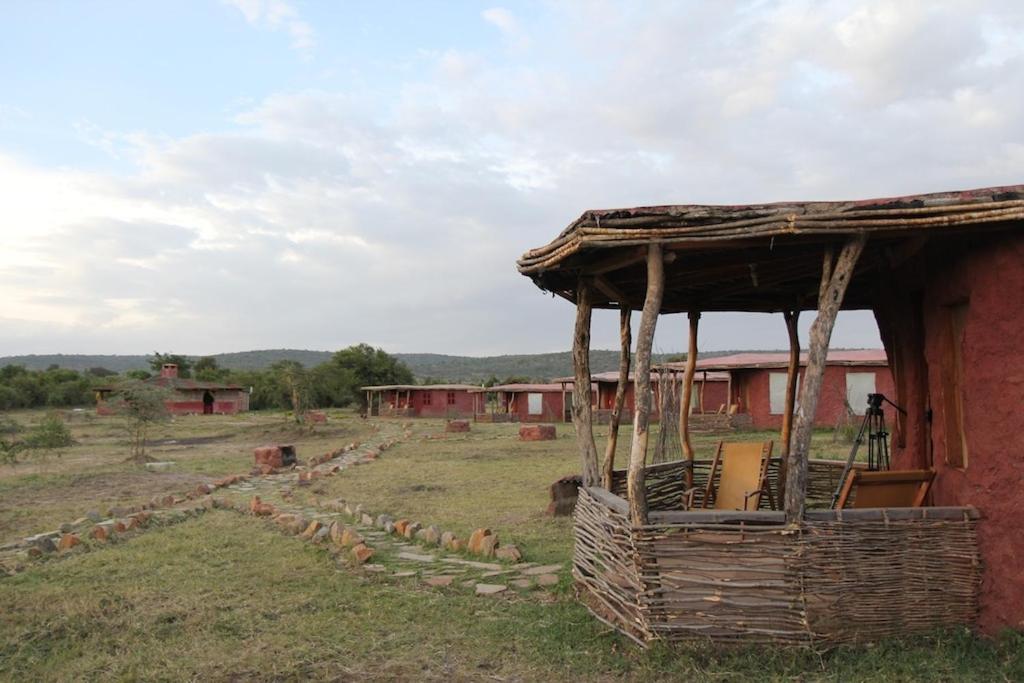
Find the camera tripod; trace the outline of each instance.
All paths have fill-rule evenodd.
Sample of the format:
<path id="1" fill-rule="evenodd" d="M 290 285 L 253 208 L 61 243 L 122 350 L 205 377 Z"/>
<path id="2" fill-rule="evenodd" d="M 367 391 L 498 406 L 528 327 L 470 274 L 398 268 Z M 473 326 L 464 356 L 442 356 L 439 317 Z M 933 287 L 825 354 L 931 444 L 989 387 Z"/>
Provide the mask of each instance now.
<path id="1" fill-rule="evenodd" d="M 886 428 L 884 414 L 882 407 L 883 402 L 887 402 L 899 411 L 904 412 L 901 408 L 881 394 L 874 393 L 868 394 L 867 407 L 862 424 L 857 434 L 836 489 L 833 495 L 831 506 L 834 508 L 838 500 L 845 482 L 855 461 L 857 453 L 866 436 L 868 442 L 867 467 L 868 471 L 886 470 L 890 467 L 888 432 Z"/>

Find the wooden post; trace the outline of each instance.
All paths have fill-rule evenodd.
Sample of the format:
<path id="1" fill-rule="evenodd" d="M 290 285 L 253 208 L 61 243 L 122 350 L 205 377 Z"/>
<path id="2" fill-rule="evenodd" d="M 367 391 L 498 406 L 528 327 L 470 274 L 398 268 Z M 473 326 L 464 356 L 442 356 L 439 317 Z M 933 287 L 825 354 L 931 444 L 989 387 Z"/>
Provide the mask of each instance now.
<path id="1" fill-rule="evenodd" d="M 686 471 L 687 488 L 691 488 L 693 484 L 693 465 L 695 454 L 689 431 L 689 414 L 691 405 L 692 389 L 697 357 L 697 338 L 700 313 L 696 311 L 690 311 L 688 315 L 689 321 L 689 341 L 680 406 L 679 425 L 680 438 L 685 457 L 689 463 L 689 467 Z"/>
<path id="2" fill-rule="evenodd" d="M 574 382 L 572 414 L 581 458 L 583 485 L 588 487 L 600 484 L 596 447 L 592 425 L 592 413 L 590 392 L 591 378 L 589 366 L 589 357 L 592 308 L 589 285 L 581 280 L 578 285 L 577 310 L 573 344 Z"/>
<path id="3" fill-rule="evenodd" d="M 808 358 L 800 394 L 801 400 L 797 413 L 793 439 L 786 463 L 785 511 L 788 524 L 797 523 L 803 519 L 806 502 L 807 468 L 815 415 L 819 399 L 831 334 L 837 314 L 841 307 L 846 290 L 866 242 L 866 234 L 863 233 L 846 241 L 833 266 L 830 249 L 825 256 L 819 293 L 818 312 L 810 331 Z"/>
<path id="4" fill-rule="evenodd" d="M 780 439 L 782 465 L 779 472 L 778 491 L 778 500 L 784 498 L 787 463 L 791 445 L 792 426 L 797 388 L 797 380 L 799 372 L 800 347 L 797 326 L 800 310 L 795 309 L 791 311 L 783 311 L 788 334 L 789 344 L 789 356 L 787 372 L 787 381 Z"/>
<path id="5" fill-rule="evenodd" d="M 661 246 L 655 243 L 648 246 L 647 263 L 647 290 L 638 333 L 635 371 L 635 398 L 634 425 L 627 476 L 627 485 L 631 522 L 636 525 L 646 524 L 648 511 L 645 488 L 645 466 L 648 441 L 648 430 L 651 407 L 650 382 L 651 353 L 656 324 L 660 313 L 664 287 L 664 265 Z"/>
<path id="6" fill-rule="evenodd" d="M 609 431 L 602 469 L 602 484 L 605 489 L 611 490 L 618 433 L 627 389 L 630 365 L 631 329 L 630 325 L 631 311 L 627 306 L 623 305 L 620 309 L 620 357 L 619 374 L 609 426 Z"/>

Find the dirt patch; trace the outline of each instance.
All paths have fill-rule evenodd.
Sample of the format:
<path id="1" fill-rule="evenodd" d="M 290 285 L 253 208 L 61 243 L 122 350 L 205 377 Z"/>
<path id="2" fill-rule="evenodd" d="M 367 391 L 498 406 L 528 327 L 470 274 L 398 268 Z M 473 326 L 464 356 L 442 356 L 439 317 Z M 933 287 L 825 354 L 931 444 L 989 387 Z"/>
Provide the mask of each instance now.
<path id="1" fill-rule="evenodd" d="M 445 486 L 429 484 L 418 484 L 399 489 L 399 492 L 403 493 L 414 492 L 443 492 L 447 489 Z"/>
<path id="2" fill-rule="evenodd" d="M 171 445 L 177 445 L 186 446 L 213 443 L 220 441 L 225 441 L 234 438 L 236 434 L 224 434 L 220 435 L 195 437 L 159 439 L 148 441 L 148 446 L 153 447 Z"/>

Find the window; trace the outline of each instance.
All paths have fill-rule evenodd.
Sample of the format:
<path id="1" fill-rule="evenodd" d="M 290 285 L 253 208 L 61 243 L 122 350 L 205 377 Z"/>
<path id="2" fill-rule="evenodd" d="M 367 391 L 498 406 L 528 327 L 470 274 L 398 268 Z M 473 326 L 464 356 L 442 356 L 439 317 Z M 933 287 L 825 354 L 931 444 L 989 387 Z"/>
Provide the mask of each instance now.
<path id="1" fill-rule="evenodd" d="M 942 371 L 942 404 L 945 441 L 945 462 L 953 467 L 965 468 L 968 462 L 968 451 L 964 426 L 963 403 L 963 348 L 968 304 L 964 302 L 948 307 L 948 323 L 944 338 L 941 363 Z"/>
<path id="2" fill-rule="evenodd" d="M 423 399 L 422 404 L 425 406 L 430 406 L 432 403 L 432 395 L 429 391 L 423 393 Z"/>
<path id="3" fill-rule="evenodd" d="M 538 415 L 542 414 L 542 401 L 543 397 L 541 393 L 527 393 L 528 409 L 528 414 L 533 415 Z"/>
<path id="4" fill-rule="evenodd" d="M 447 394 L 447 405 L 452 406 L 450 405 L 455 405 L 456 401 L 456 393 L 450 390 Z"/>
<path id="5" fill-rule="evenodd" d="M 769 391 L 770 413 L 774 415 L 780 415 L 784 413 L 788 372 L 773 372 L 769 374 Z M 798 373 L 796 378 L 797 390 L 797 399 L 794 406 L 794 413 L 799 404 L 800 373 Z"/>
<path id="6" fill-rule="evenodd" d="M 862 416 L 866 413 L 868 394 L 876 393 L 875 372 L 848 372 L 846 376 L 846 401 L 855 415 Z"/>

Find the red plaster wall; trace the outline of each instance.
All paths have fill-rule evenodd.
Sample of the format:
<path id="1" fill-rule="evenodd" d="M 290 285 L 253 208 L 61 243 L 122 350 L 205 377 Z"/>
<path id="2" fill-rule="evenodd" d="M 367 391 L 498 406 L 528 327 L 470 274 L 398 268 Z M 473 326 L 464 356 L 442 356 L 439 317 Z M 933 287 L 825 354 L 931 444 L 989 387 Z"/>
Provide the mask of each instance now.
<path id="1" fill-rule="evenodd" d="M 448 417 L 472 417 L 474 413 L 474 395 L 466 390 L 455 390 L 455 404 L 451 405 L 447 403 L 448 390 L 412 390 L 412 408 L 414 416 L 443 418 Z M 429 394 L 431 398 L 429 405 L 425 404 L 425 397 Z M 404 396 L 401 401 L 404 408 Z"/>
<path id="2" fill-rule="evenodd" d="M 562 394 L 558 392 L 542 392 L 542 413 L 538 415 L 529 415 L 527 392 L 518 392 L 507 396 L 511 405 L 512 413 L 519 422 L 530 422 L 549 423 L 562 421 Z"/>
<path id="3" fill-rule="evenodd" d="M 819 402 L 815 418 L 815 425 L 819 427 L 834 427 L 841 416 L 845 414 L 846 376 L 847 372 L 875 372 L 875 390 L 891 399 L 896 398 L 891 370 L 887 368 L 870 367 L 826 366 Z M 752 369 L 733 371 L 733 386 L 734 402 L 740 403 L 739 413 L 750 413 L 754 429 L 781 429 L 783 415 L 770 413 L 770 381 L 769 376 L 771 372 L 785 372 L 785 370 Z M 889 409 L 885 417 L 891 422 L 894 417 Z"/>
<path id="4" fill-rule="evenodd" d="M 904 333 L 897 353 L 911 361 L 923 347 L 924 366 L 916 368 L 922 382 L 908 382 L 906 403 L 909 407 L 906 448 L 894 448 L 899 466 L 933 466 L 938 473 L 931 492 L 934 505 L 974 505 L 982 514 L 978 535 L 984 564 L 980 625 L 989 634 L 1005 627 L 1024 628 L 1024 533 L 1017 518 L 1024 503 L 1024 365 L 1020 343 L 1024 336 L 1024 235 L 995 237 L 976 237 L 961 243 L 927 250 L 916 274 L 907 274 L 904 284 L 908 289 L 923 282 L 925 295 L 920 299 L 921 333 L 914 335 L 894 316 L 894 336 Z M 949 305 L 968 301 L 967 315 L 961 349 L 964 371 L 962 392 L 968 460 L 965 469 L 947 465 L 942 372 L 944 359 L 943 340 L 949 329 Z M 934 414 L 929 425 L 925 416 L 929 404 Z M 915 371 L 909 362 L 908 375 Z"/>
<path id="5" fill-rule="evenodd" d="M 726 401 L 728 386 L 726 381 L 708 381 L 706 385 L 704 397 L 705 412 L 716 412 Z M 609 382 L 602 382 L 598 385 L 598 398 L 596 408 L 604 410 L 613 410 L 615 393 L 618 383 Z M 627 386 L 624 403 L 623 420 L 627 421 L 631 420 L 635 409 L 635 383 L 631 382 Z M 652 405 L 651 421 L 657 421 L 661 418 L 658 408 L 660 403 L 659 386 L 655 384 Z M 700 382 L 699 377 L 695 381 L 700 392 Z M 700 406 L 694 406 L 694 412 L 698 412 Z"/>

